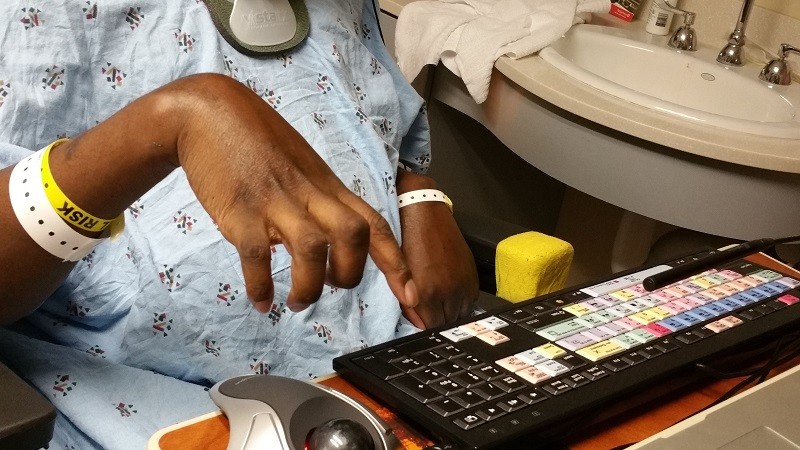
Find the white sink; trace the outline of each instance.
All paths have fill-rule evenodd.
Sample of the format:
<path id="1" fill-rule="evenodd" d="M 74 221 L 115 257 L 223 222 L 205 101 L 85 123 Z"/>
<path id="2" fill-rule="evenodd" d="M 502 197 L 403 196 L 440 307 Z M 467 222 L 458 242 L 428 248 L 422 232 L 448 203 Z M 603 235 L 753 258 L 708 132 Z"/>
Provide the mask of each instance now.
<path id="1" fill-rule="evenodd" d="M 638 31 L 584 24 L 571 28 L 562 38 L 540 51 L 540 56 L 554 66 L 574 78 L 612 95 L 636 104 L 692 121 L 735 131 L 781 138 L 800 139 L 800 82 L 788 86 L 772 86 L 758 79 L 759 65 L 751 64 L 734 68 L 718 64 L 715 60 L 718 49 L 703 46 L 696 52 L 681 52 L 666 46 L 666 37 L 657 37 Z"/>

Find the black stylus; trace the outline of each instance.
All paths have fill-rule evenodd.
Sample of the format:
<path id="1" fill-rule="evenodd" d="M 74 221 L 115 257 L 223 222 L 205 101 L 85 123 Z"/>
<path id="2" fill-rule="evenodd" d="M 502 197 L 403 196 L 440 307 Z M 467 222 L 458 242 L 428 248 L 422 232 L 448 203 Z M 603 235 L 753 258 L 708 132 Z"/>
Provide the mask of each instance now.
<path id="1" fill-rule="evenodd" d="M 717 266 L 727 263 L 754 253 L 768 249 L 776 244 L 777 240 L 765 238 L 746 242 L 735 246 L 725 250 L 718 251 L 700 259 L 682 264 L 673 268 L 657 274 L 648 277 L 643 280 L 643 285 L 646 290 L 652 291 L 694 275 L 698 274 Z"/>

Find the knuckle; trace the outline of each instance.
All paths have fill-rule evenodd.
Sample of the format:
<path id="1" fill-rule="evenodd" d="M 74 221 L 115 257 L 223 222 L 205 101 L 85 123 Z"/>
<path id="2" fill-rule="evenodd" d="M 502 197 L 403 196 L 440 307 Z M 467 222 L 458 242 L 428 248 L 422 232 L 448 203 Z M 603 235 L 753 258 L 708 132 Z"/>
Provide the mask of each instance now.
<path id="1" fill-rule="evenodd" d="M 360 216 L 354 215 L 342 220 L 343 221 L 338 222 L 336 231 L 338 239 L 345 245 L 350 246 L 363 246 L 369 242 L 369 233 L 370 227 L 367 221 Z"/>
<path id="2" fill-rule="evenodd" d="M 326 237 L 320 233 L 306 233 L 299 237 L 293 246 L 295 257 L 306 258 L 316 258 L 322 256 L 327 256 L 328 243 Z"/>
<path id="3" fill-rule="evenodd" d="M 388 221 L 376 211 L 372 211 L 368 217 L 366 218 L 369 225 L 369 228 L 373 230 L 379 235 L 387 238 L 390 237 L 394 238 L 393 231 Z"/>
<path id="4" fill-rule="evenodd" d="M 396 273 L 401 274 L 410 272 L 410 269 L 405 260 L 401 258 L 393 258 L 390 264 L 391 270 Z"/>
<path id="5" fill-rule="evenodd" d="M 259 242 L 243 242 L 238 247 L 239 253 L 241 258 L 249 262 L 262 261 L 269 261 L 271 258 L 271 251 L 270 246 Z"/>

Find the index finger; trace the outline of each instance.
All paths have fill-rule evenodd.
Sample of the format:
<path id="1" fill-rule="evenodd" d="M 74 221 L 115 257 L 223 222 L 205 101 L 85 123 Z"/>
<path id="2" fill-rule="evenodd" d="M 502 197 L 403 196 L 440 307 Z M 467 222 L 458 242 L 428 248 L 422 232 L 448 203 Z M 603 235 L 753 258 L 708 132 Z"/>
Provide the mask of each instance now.
<path id="1" fill-rule="evenodd" d="M 242 270 L 248 297 L 258 312 L 265 313 L 269 311 L 273 302 L 274 290 L 271 268 L 271 250 L 270 245 L 271 239 L 267 230 L 261 223 L 254 223 L 248 215 L 236 214 L 234 219 L 220 223 L 220 231 L 226 239 L 235 246 L 240 256 Z"/>
<path id="2" fill-rule="evenodd" d="M 418 303 L 418 294 L 408 265 L 389 223 L 375 210 L 368 204 L 348 191 L 353 200 L 341 200 L 365 218 L 369 226 L 369 253 L 376 265 L 384 274 L 390 288 L 404 308 L 414 308 Z"/>

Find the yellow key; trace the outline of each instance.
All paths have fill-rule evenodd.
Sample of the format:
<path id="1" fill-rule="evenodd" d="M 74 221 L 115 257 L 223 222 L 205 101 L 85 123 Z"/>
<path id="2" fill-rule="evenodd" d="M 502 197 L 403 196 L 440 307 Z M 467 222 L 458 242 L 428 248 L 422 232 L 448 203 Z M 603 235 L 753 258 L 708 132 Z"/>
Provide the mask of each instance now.
<path id="1" fill-rule="evenodd" d="M 609 295 L 615 298 L 623 301 L 627 301 L 632 300 L 638 297 L 637 293 L 630 290 L 625 289 L 610 293 Z"/>
<path id="2" fill-rule="evenodd" d="M 584 305 L 578 304 L 572 304 L 561 308 L 564 310 L 578 317 L 585 315 L 593 311 Z"/>
<path id="3" fill-rule="evenodd" d="M 625 348 L 618 344 L 609 340 L 605 340 L 589 346 L 577 350 L 576 353 L 594 362 L 606 357 L 623 351 Z"/>
<path id="4" fill-rule="evenodd" d="M 662 320 L 658 316 L 651 314 L 647 310 L 628 316 L 628 317 L 644 325 L 648 325 L 655 322 Z"/>
<path id="5" fill-rule="evenodd" d="M 563 349 L 551 343 L 548 343 L 535 348 L 533 350 L 542 355 L 550 359 L 553 359 L 565 355 L 567 352 Z"/>
<path id="6" fill-rule="evenodd" d="M 672 314 L 668 311 L 662 308 L 657 306 L 644 311 L 657 317 L 661 320 L 671 316 Z"/>

